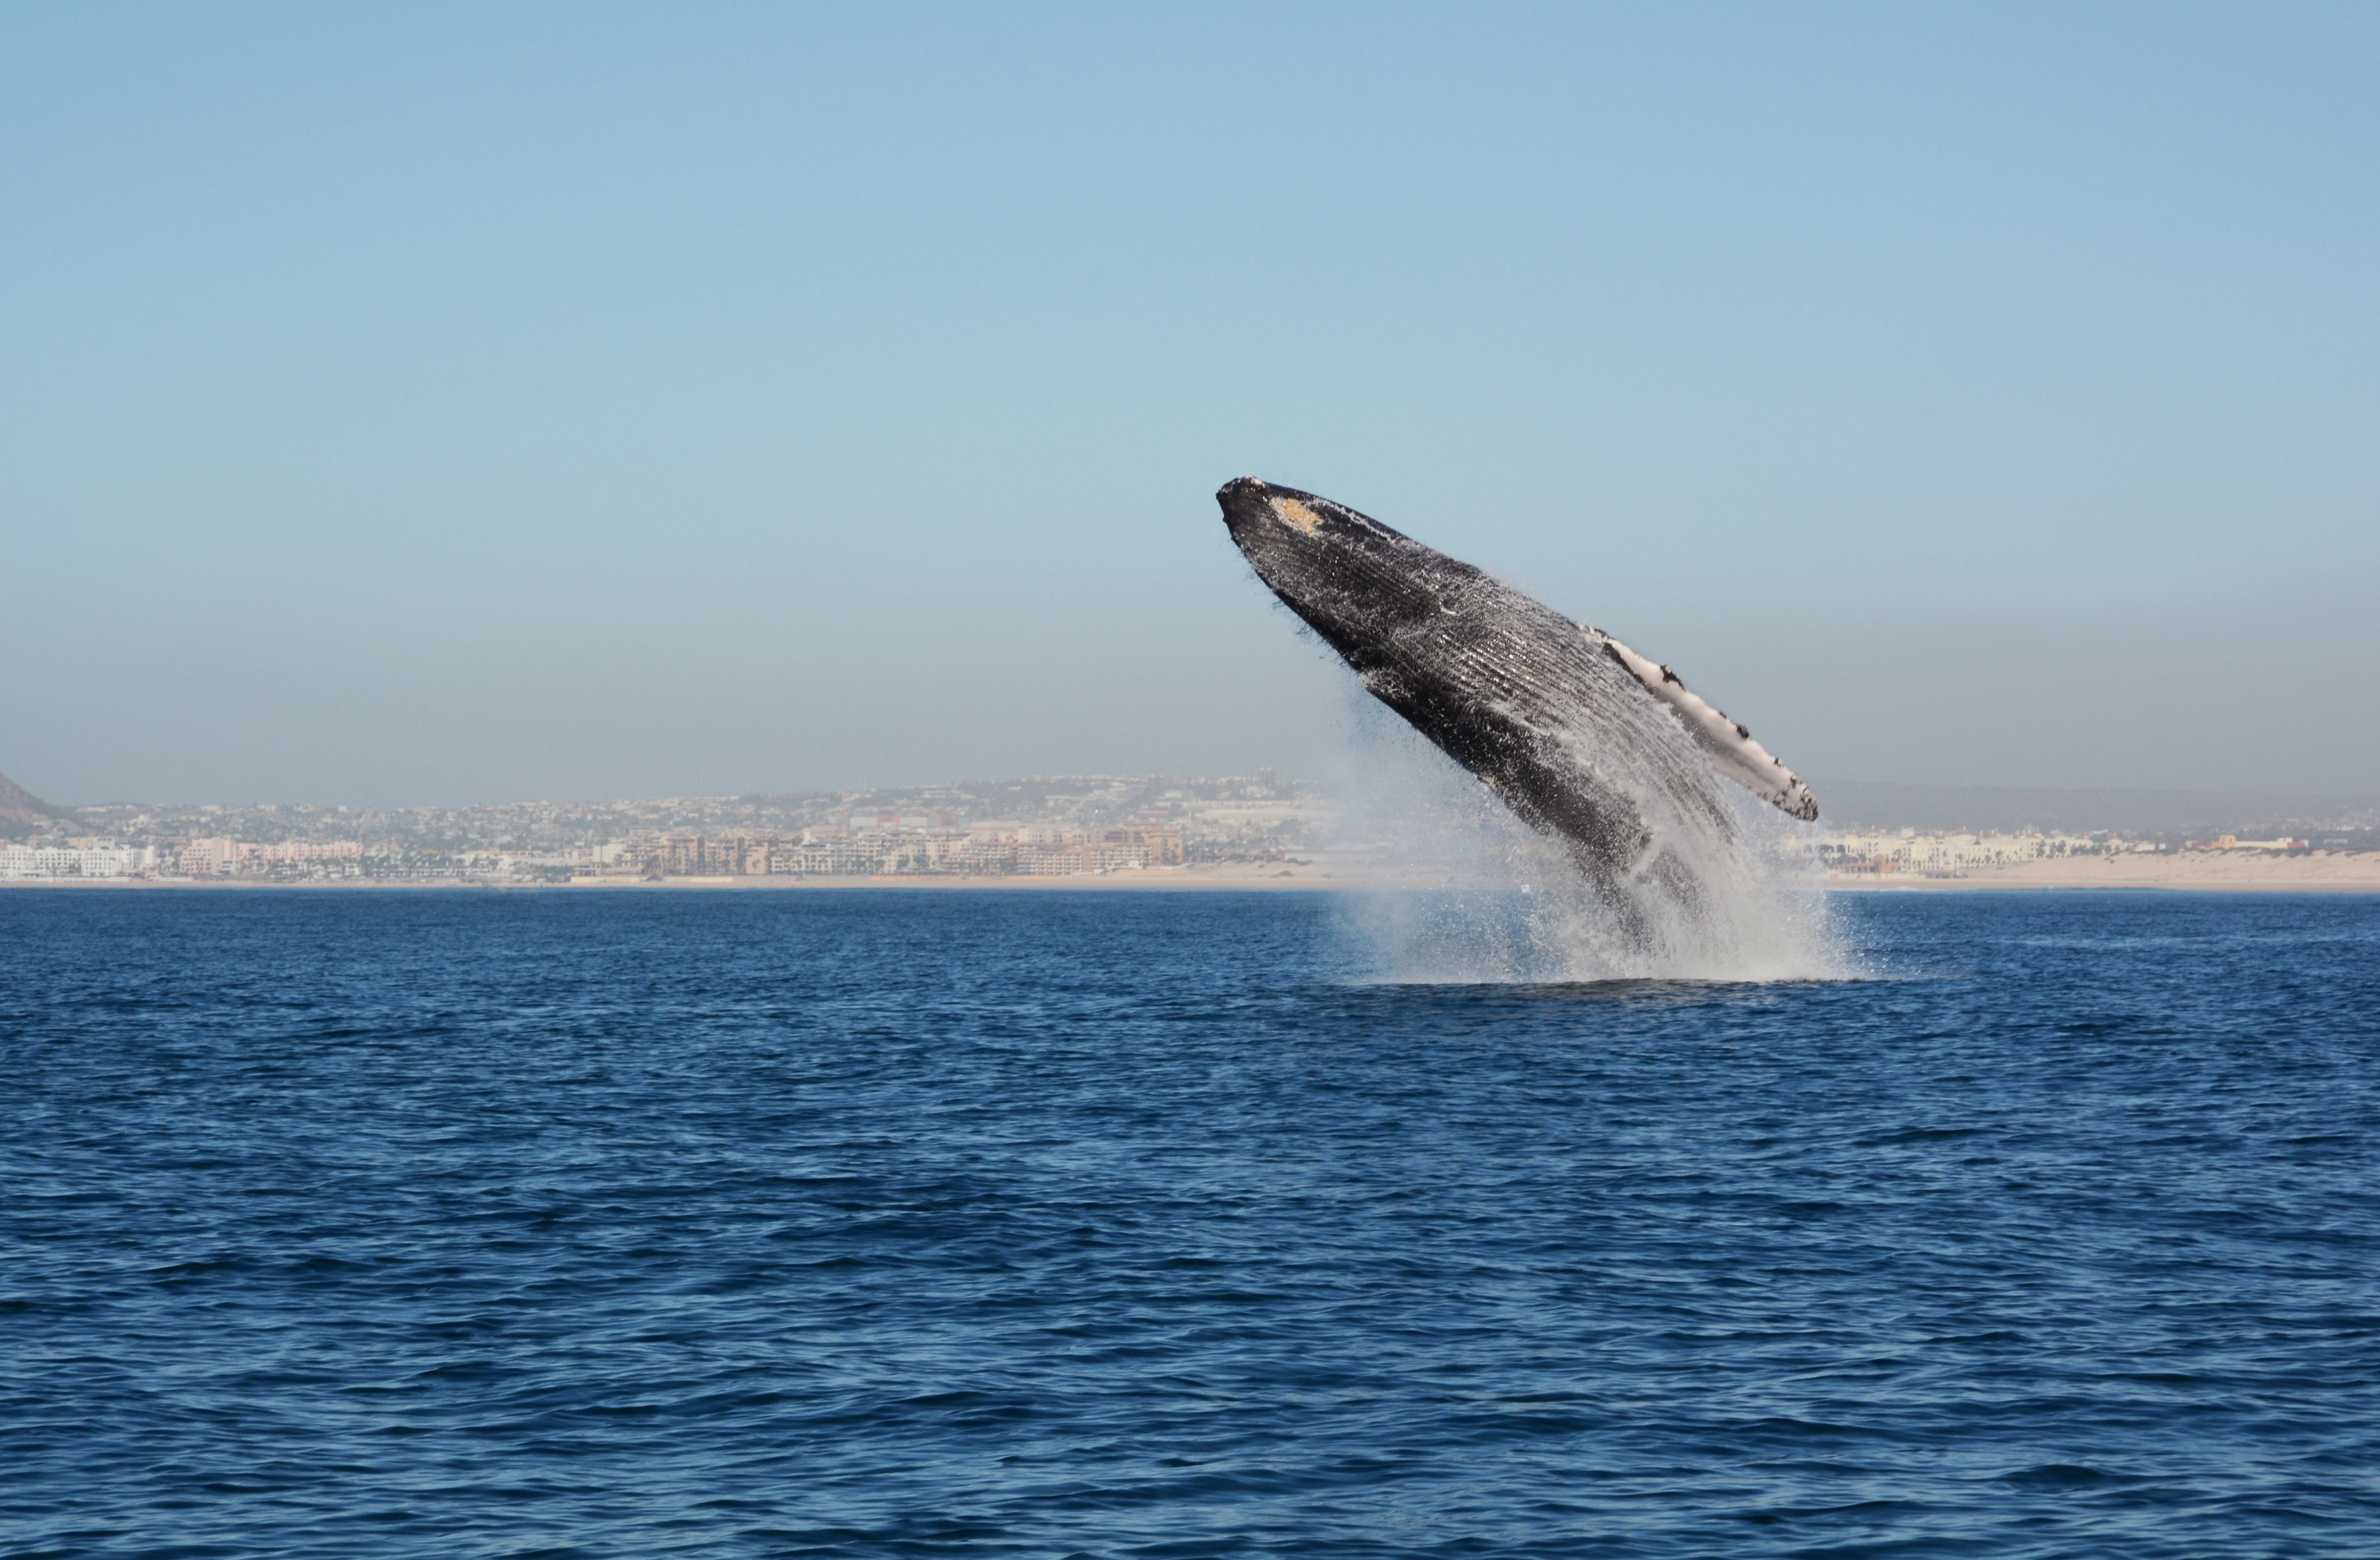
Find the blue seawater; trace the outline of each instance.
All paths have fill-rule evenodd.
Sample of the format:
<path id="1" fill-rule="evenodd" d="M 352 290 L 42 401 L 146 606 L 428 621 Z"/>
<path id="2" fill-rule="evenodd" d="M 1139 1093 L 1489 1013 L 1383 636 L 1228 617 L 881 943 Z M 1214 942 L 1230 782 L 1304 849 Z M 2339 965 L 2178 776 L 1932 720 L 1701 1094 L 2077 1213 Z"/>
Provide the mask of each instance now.
<path id="1" fill-rule="evenodd" d="M 2380 908 L 2373 898 L 1967 894 L 1850 896 L 1833 911 L 1875 979 L 1803 985 L 1540 986 L 1366 984 L 1330 899 L 1295 893 L 7 891 L 0 904 L 0 1551 L 9 1555 L 884 1555 L 2339 1556 L 2380 1554 Z"/>

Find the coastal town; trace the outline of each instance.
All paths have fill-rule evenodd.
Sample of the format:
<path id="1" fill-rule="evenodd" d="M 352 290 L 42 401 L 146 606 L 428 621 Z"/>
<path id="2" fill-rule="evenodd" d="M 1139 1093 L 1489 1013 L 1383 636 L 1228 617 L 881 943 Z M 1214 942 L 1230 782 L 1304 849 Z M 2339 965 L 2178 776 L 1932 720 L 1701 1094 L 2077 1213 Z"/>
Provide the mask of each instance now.
<path id="1" fill-rule="evenodd" d="M 599 886 L 639 883 L 903 877 L 1050 878 L 1276 862 L 1316 846 L 1331 810 L 1311 785 L 1265 774 L 1219 778 L 1089 776 L 780 796 L 667 798 L 620 802 L 382 809 L 285 805 L 99 806 L 63 810 L 24 796 L 0 825 L 0 879 L 202 882 L 472 882 Z"/>
<path id="2" fill-rule="evenodd" d="M 869 881 L 1337 884 L 1451 881 L 1432 821 L 1370 805 L 1354 808 L 1316 784 L 1267 772 L 1226 777 L 1078 776 L 798 794 L 392 809 L 291 805 L 109 805 L 55 808 L 10 785 L 0 796 L 0 881 L 211 884 L 763 885 Z M 2234 864 L 2369 856 L 2380 844 L 2374 819 L 2357 813 L 2301 832 L 2193 837 L 2152 831 L 1865 828 L 1784 828 L 1765 842 L 1773 858 L 1853 887 L 1953 882 L 2078 863 L 2127 861 L 2130 876 L 2185 857 Z"/>

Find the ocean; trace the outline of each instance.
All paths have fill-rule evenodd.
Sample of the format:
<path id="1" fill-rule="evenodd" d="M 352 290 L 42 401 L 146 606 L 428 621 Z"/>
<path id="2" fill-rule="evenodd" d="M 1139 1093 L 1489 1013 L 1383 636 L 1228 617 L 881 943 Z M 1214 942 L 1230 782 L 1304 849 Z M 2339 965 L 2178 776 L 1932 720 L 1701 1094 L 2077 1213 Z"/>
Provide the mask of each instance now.
<path id="1" fill-rule="evenodd" d="M 2380 899 L 1961 892 L 1840 896 L 1828 913 L 1853 978 L 1738 984 L 1384 980 L 1361 913 L 1325 894 L 990 891 L 13 891 L 0 900 L 0 1553 L 13 1557 L 876 1555 L 2341 1556 L 2380 1554 Z"/>

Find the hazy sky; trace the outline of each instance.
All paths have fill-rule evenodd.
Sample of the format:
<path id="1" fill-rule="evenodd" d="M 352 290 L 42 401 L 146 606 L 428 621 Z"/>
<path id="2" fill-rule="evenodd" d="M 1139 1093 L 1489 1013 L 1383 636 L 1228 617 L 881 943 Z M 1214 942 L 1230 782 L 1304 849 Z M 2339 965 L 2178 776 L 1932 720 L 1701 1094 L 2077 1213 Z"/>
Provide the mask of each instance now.
<path id="1" fill-rule="evenodd" d="M 2380 7 L 1390 7 L 10 6 L 0 30 L 0 769 L 53 800 L 266 800 L 394 804 L 797 789 L 1067 770 L 1325 769 L 1352 683 L 1272 605 L 1228 544 L 1210 494 L 1243 472 L 1319 490 L 1507 577 L 1668 661 L 1814 779 L 2372 790 L 2380 766 Z"/>

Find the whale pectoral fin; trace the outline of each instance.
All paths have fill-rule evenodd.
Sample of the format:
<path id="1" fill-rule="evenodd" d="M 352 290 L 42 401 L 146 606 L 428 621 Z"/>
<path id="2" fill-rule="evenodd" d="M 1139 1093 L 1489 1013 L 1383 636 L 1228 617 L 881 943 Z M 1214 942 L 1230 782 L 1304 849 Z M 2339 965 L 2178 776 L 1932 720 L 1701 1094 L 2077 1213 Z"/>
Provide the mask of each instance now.
<path id="1" fill-rule="evenodd" d="M 1790 816 L 1808 822 L 1818 817 L 1819 806 L 1810 788 L 1751 736 L 1749 731 L 1690 691 L 1671 668 L 1652 662 L 1609 635 L 1582 623 L 1585 631 L 1600 639 L 1607 653 L 1652 695 L 1675 711 L 1717 773 L 1745 787 Z"/>

